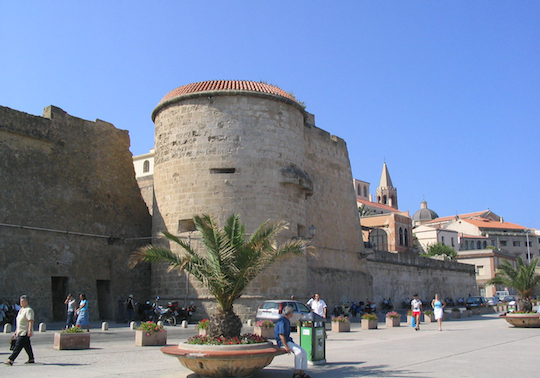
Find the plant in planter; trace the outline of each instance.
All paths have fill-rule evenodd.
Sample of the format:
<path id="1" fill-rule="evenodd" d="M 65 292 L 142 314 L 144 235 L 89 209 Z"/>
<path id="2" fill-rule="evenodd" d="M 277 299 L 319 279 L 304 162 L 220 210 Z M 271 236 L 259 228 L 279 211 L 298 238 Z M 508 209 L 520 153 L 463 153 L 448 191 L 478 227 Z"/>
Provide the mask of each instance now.
<path id="1" fill-rule="evenodd" d="M 389 327 L 396 327 L 400 326 L 400 321 L 401 315 L 398 313 L 394 311 L 391 311 L 387 313 L 385 317 L 386 321 L 386 326 Z"/>
<path id="2" fill-rule="evenodd" d="M 454 319 L 460 319 L 461 317 L 461 310 L 459 308 L 455 307 L 451 309 L 451 317 Z"/>
<path id="3" fill-rule="evenodd" d="M 274 326 L 275 326 L 273 322 L 269 320 L 260 320 L 255 323 L 254 328 L 254 334 L 266 338 L 273 338 L 274 336 Z"/>
<path id="4" fill-rule="evenodd" d="M 518 304 L 518 311 L 532 312 L 532 304 L 530 298 L 535 289 L 540 283 L 540 275 L 536 274 L 535 268 L 538 264 L 539 258 L 535 258 L 529 263 L 524 262 L 521 257 L 517 257 L 517 267 L 515 268 L 506 260 L 496 268 L 498 269 L 495 277 L 487 282 L 488 285 L 500 285 L 515 288 L 521 296 L 521 300 Z"/>
<path id="5" fill-rule="evenodd" d="M 209 324 L 209 319 L 204 319 L 200 321 L 199 322 L 196 327 L 196 328 L 199 332 L 199 335 L 202 336 L 206 336 Z"/>
<path id="6" fill-rule="evenodd" d="M 183 253 L 176 253 L 162 246 L 146 246 L 130 256 L 131 268 L 140 262 L 167 262 L 170 270 L 186 271 L 203 285 L 216 298 L 217 310 L 209 318 L 207 345 L 210 339 L 220 338 L 233 339 L 241 337 L 242 322 L 233 309 L 234 301 L 240 297 L 248 284 L 269 266 L 282 257 L 290 254 L 303 255 L 310 240 L 301 239 L 289 240 L 278 246 L 275 242 L 275 236 L 287 228 L 286 222 L 270 223 L 266 221 L 246 238 L 246 226 L 240 220 L 239 215 L 234 214 L 228 218 L 224 227 L 220 228 L 215 218 L 206 214 L 192 218 L 200 235 L 202 248 L 193 248 L 189 242 L 167 232 L 163 232 L 164 237 L 170 242 L 179 246 Z M 220 359 L 222 367 L 210 367 L 214 364 L 200 362 L 196 359 L 210 359 L 210 355 L 217 357 L 222 352 L 194 353 L 200 357 L 194 356 L 190 344 L 181 344 L 175 351 L 169 347 L 161 349 L 164 353 L 177 356 L 182 364 L 196 373 L 205 376 L 225 376 L 229 375 L 242 376 L 251 375 L 270 363 L 275 355 L 282 353 L 268 343 L 261 346 L 255 354 L 264 356 L 258 359 L 252 358 L 253 362 L 258 361 L 258 366 L 248 367 L 239 372 L 237 364 L 245 365 L 245 360 L 239 358 L 247 352 L 241 352 L 233 358 Z"/>
<path id="7" fill-rule="evenodd" d="M 424 313 L 424 320 L 426 323 L 435 322 L 435 316 L 433 311 L 431 310 L 426 310 Z"/>
<path id="8" fill-rule="evenodd" d="M 167 331 L 163 327 L 163 326 L 151 321 L 144 322 L 136 329 L 135 336 L 135 346 L 145 346 L 166 345 L 167 337 Z"/>
<path id="9" fill-rule="evenodd" d="M 378 325 L 378 323 L 377 316 L 374 314 L 363 314 L 362 317 L 361 325 L 361 329 L 377 329 Z"/>
<path id="10" fill-rule="evenodd" d="M 332 320 L 332 332 L 350 332 L 350 321 L 348 317 L 340 315 L 336 317 L 332 317 L 331 322 Z"/>
<path id="11" fill-rule="evenodd" d="M 90 345 L 90 334 L 86 332 L 86 334 L 81 327 L 77 325 L 78 326 L 73 326 L 60 332 L 55 332 L 54 337 L 54 341 L 53 348 L 59 350 L 89 349 Z"/>

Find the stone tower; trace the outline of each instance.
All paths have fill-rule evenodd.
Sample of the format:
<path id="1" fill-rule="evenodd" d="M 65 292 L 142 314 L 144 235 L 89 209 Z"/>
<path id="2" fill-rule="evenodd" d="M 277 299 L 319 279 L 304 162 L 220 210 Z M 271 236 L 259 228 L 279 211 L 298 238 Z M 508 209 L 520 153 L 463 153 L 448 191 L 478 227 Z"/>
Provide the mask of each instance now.
<path id="1" fill-rule="evenodd" d="M 221 223 L 233 213 L 239 213 L 249 232 L 267 220 L 286 220 L 291 227 L 281 238 L 308 238 L 311 225 L 318 229 L 313 244 L 324 248 L 317 257 L 291 258 L 271 267 L 249 287 L 243 299 L 248 307 L 260 304 L 261 299 L 286 298 L 293 294 L 302 300 L 316 290 L 324 291 L 326 297 L 348 295 L 348 289 L 342 286 L 356 287 L 350 282 L 342 280 L 344 274 L 367 292 L 371 292 L 370 277 L 365 271 L 365 262 L 357 256 L 364 250 L 357 211 L 348 152 L 344 141 L 316 127 L 313 118 L 294 97 L 275 86 L 257 82 L 220 80 L 195 83 L 180 87 L 167 94 L 151 114 L 155 124 L 153 231 L 155 237 L 165 230 L 197 242 L 192 216 L 203 213 L 213 214 Z M 197 299 L 212 298 L 193 281 L 186 282 L 184 276 L 165 275 L 163 267 L 154 265 L 152 279 L 156 294 L 164 297 Z M 339 270 L 341 275 L 329 275 L 333 268 Z"/>
<path id="2" fill-rule="evenodd" d="M 376 190 L 377 196 L 377 202 L 383 204 L 388 205 L 398 210 L 397 188 L 393 187 L 392 181 L 387 167 L 386 162 L 384 162 L 379 186 Z"/>

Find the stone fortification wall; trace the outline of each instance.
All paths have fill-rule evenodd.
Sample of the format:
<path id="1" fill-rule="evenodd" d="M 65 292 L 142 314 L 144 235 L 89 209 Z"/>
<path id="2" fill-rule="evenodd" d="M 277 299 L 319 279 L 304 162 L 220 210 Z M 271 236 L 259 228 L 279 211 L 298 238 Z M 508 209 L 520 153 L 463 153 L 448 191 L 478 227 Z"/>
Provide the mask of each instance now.
<path id="1" fill-rule="evenodd" d="M 408 253 L 375 252 L 368 255 L 368 268 L 373 277 L 373 287 L 374 297 L 361 294 L 358 300 L 370 299 L 379 304 L 386 298 L 391 298 L 395 305 L 400 305 L 407 298 L 412 299 L 414 294 L 418 292 L 420 299 L 431 300 L 437 292 L 443 298 L 450 297 L 456 300 L 460 297 L 467 298 L 469 294 L 477 295 L 475 269 L 474 265 L 464 264 L 458 262 L 435 260 Z"/>
<path id="2" fill-rule="evenodd" d="M 308 216 L 317 228 L 317 233 L 312 243 L 316 248 L 316 257 L 308 258 L 309 294 L 319 293 L 327 303 L 338 303 L 354 299 L 359 291 L 371 293 L 372 287 L 371 277 L 367 269 L 365 260 L 360 258 L 365 250 L 361 235 L 361 228 L 356 203 L 356 196 L 352 184 L 352 174 L 347 147 L 345 141 L 313 125 L 314 119 L 310 117 L 306 121 L 305 134 L 306 168 L 313 180 L 313 195 L 307 202 Z"/>
<path id="3" fill-rule="evenodd" d="M 148 296 L 149 276 L 148 266 L 131 271 L 127 266 L 127 256 L 142 243 L 125 239 L 150 236 L 151 220 L 136 183 L 129 145 L 128 133 L 100 120 L 93 122 L 73 117 L 58 108 L 51 106 L 45 109 L 43 117 L 33 116 L 0 106 L 0 228 L 0 283 L 0 297 L 17 301 L 20 295 L 28 293 L 38 321 L 64 320 L 65 308 L 63 302 L 67 293 L 86 293 L 89 303 L 91 321 L 101 317 L 115 319 L 118 308 L 118 300 L 132 293 L 139 297 Z"/>
<path id="4" fill-rule="evenodd" d="M 370 290 L 370 279 L 365 270 L 365 264 L 356 256 L 363 248 L 347 149 L 344 142 L 313 126 L 313 118 L 297 104 L 274 94 L 216 92 L 180 97 L 154 110 L 156 130 L 155 148 L 153 233 L 156 237 L 163 229 L 190 239 L 191 243 L 197 243 L 197 234 L 189 234 L 190 220 L 195 214 L 210 213 L 222 221 L 233 213 L 239 213 L 249 232 L 266 220 L 287 220 L 291 228 L 282 235 L 282 240 L 293 237 L 309 237 L 309 226 L 314 225 L 319 231 L 313 241 L 317 255 L 313 257 L 291 257 L 272 266 L 250 285 L 236 306 L 237 313 L 244 317 L 253 316 L 258 305 L 265 299 L 288 298 L 292 295 L 306 299 L 316 289 L 329 296 L 342 296 L 347 289 L 343 279 Z M 166 273 L 164 265 L 154 264 L 152 269 L 152 286 L 155 294 L 167 299 L 183 299 L 210 310 L 214 304 L 208 293 L 184 275 Z"/>

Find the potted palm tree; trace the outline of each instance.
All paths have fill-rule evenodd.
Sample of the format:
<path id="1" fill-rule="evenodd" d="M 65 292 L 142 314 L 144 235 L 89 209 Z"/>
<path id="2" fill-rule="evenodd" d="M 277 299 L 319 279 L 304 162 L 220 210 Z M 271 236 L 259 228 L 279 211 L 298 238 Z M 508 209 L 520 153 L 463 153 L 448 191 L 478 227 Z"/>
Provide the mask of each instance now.
<path id="1" fill-rule="evenodd" d="M 248 376 L 268 365 L 275 355 L 283 353 L 268 343 L 252 343 L 266 340 L 254 335 L 241 335 L 242 322 L 233 309 L 234 302 L 240 297 L 248 284 L 269 266 L 285 255 L 304 255 L 309 240 L 297 239 L 288 241 L 279 245 L 275 244 L 275 237 L 288 227 L 284 221 L 273 223 L 266 221 L 247 238 L 245 224 L 241 222 L 239 215 L 233 214 L 227 219 L 224 227 L 220 228 L 216 219 L 212 216 L 205 214 L 192 218 L 201 237 L 201 248 L 195 249 L 187 242 L 167 232 L 163 232 L 163 236 L 170 242 L 177 244 L 183 253 L 176 253 L 165 247 L 149 245 L 133 253 L 130 257 L 130 267 L 140 262 L 167 262 L 170 270 L 186 271 L 202 284 L 214 297 L 217 303 L 217 310 L 209 316 L 207 336 L 197 336 L 178 346 L 162 348 L 163 353 L 178 357 L 184 366 L 202 376 Z M 231 358 L 231 350 L 221 351 L 232 347 L 236 350 L 241 349 Z M 201 359 L 212 359 L 211 363 L 202 363 Z M 225 343 L 242 345 L 205 345 Z M 242 356 L 248 356 L 250 361 L 242 360 Z M 246 348 L 255 350 L 244 351 Z"/>
<path id="2" fill-rule="evenodd" d="M 486 283 L 490 285 L 501 285 L 515 288 L 522 297 L 518 302 L 518 311 L 511 313 L 503 313 L 500 317 L 505 319 L 509 323 L 517 327 L 540 327 L 540 313 L 532 312 L 532 304 L 530 298 L 535 289 L 540 283 L 540 275 L 536 274 L 535 270 L 539 260 L 538 258 L 533 259 L 530 263 L 526 263 L 519 256 L 517 259 L 517 267 L 515 268 L 505 259 L 502 264 L 497 267 L 498 269 L 496 276 Z"/>

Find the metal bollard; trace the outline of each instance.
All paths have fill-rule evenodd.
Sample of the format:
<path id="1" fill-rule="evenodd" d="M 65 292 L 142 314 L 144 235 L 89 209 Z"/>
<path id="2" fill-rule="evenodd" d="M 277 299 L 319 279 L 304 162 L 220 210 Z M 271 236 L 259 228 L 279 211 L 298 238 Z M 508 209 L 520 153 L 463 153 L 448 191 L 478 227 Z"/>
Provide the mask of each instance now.
<path id="1" fill-rule="evenodd" d="M 187 328 L 188 326 L 188 322 L 185 320 L 183 320 L 181 324 L 182 329 L 183 328 Z"/>
<path id="2" fill-rule="evenodd" d="M 108 322 L 102 322 L 102 326 L 101 327 L 102 331 L 106 331 L 109 329 L 109 325 Z"/>
<path id="3" fill-rule="evenodd" d="M 136 330 L 137 326 L 136 322 L 134 321 L 133 320 L 130 324 L 130 329 L 132 330 Z"/>
<path id="4" fill-rule="evenodd" d="M 46 332 L 46 324 L 44 323 L 40 323 L 39 326 L 39 332 Z"/>
<path id="5" fill-rule="evenodd" d="M 6 333 L 11 333 L 12 331 L 12 327 L 10 323 L 6 323 L 4 326 L 3 332 Z"/>

